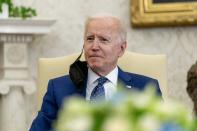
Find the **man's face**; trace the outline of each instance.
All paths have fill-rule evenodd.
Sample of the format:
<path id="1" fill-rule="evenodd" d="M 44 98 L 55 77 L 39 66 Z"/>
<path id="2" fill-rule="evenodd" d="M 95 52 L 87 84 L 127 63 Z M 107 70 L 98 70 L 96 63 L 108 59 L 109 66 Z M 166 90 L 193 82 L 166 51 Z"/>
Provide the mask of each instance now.
<path id="1" fill-rule="evenodd" d="M 125 43 L 121 43 L 120 37 L 117 30 L 117 26 L 116 22 L 108 20 L 102 19 L 94 19 L 89 22 L 87 26 L 84 38 L 84 45 L 85 57 L 89 67 L 95 72 L 100 75 L 105 75 L 107 74 L 116 67 L 117 63 L 119 57 L 122 56 L 126 47 L 126 41 Z"/>

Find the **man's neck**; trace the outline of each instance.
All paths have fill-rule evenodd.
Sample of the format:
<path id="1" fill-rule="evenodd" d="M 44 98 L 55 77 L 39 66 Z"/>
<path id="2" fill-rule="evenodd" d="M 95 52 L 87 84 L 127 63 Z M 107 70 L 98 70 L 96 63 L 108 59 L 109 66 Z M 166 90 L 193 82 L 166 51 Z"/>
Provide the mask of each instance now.
<path id="1" fill-rule="evenodd" d="M 105 77 L 111 82 L 115 85 L 117 84 L 118 74 L 118 67 L 116 66 L 111 72 L 104 76 Z M 88 70 L 88 83 L 90 84 L 94 82 L 94 81 L 100 77 L 100 75 L 97 75 L 90 67 Z"/>
<path id="2" fill-rule="evenodd" d="M 117 66 L 114 66 L 113 68 L 106 70 L 101 70 L 97 69 L 99 70 L 95 69 L 90 68 L 91 70 L 99 76 L 106 76 L 107 75 L 114 70 Z"/>

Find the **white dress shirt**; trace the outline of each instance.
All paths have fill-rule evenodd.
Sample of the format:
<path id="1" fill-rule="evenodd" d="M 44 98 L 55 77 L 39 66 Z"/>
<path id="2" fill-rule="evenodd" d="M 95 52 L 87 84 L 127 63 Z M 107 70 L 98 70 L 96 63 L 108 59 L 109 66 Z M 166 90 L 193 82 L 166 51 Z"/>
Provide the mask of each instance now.
<path id="1" fill-rule="evenodd" d="M 106 100 L 109 100 L 113 95 L 116 91 L 117 90 L 116 85 L 117 87 L 118 71 L 118 67 L 116 66 L 110 73 L 105 76 L 108 80 L 104 83 L 105 96 Z M 91 92 L 92 94 L 93 89 L 97 86 L 98 82 L 97 80 L 100 76 L 96 74 L 96 73 L 91 70 L 91 68 L 88 68 L 88 74 L 86 93 L 86 100 L 90 100 Z"/>

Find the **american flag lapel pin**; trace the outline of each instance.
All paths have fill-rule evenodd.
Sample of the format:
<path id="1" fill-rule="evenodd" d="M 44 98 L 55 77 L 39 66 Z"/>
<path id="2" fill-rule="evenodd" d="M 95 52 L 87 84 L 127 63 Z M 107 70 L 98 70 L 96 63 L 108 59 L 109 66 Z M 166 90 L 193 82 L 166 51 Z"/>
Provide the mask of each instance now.
<path id="1" fill-rule="evenodd" d="M 133 87 L 129 85 L 126 85 L 126 87 L 130 89 L 131 88 Z"/>

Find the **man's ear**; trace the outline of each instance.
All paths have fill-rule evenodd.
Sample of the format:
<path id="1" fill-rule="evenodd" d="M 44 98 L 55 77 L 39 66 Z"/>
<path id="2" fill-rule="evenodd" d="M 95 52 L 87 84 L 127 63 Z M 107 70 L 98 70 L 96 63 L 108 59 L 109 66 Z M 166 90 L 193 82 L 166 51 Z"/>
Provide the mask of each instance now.
<path id="1" fill-rule="evenodd" d="M 124 53 L 127 47 L 127 42 L 126 41 L 122 43 L 121 42 L 120 49 L 121 49 L 120 52 L 119 57 L 121 57 Z"/>

